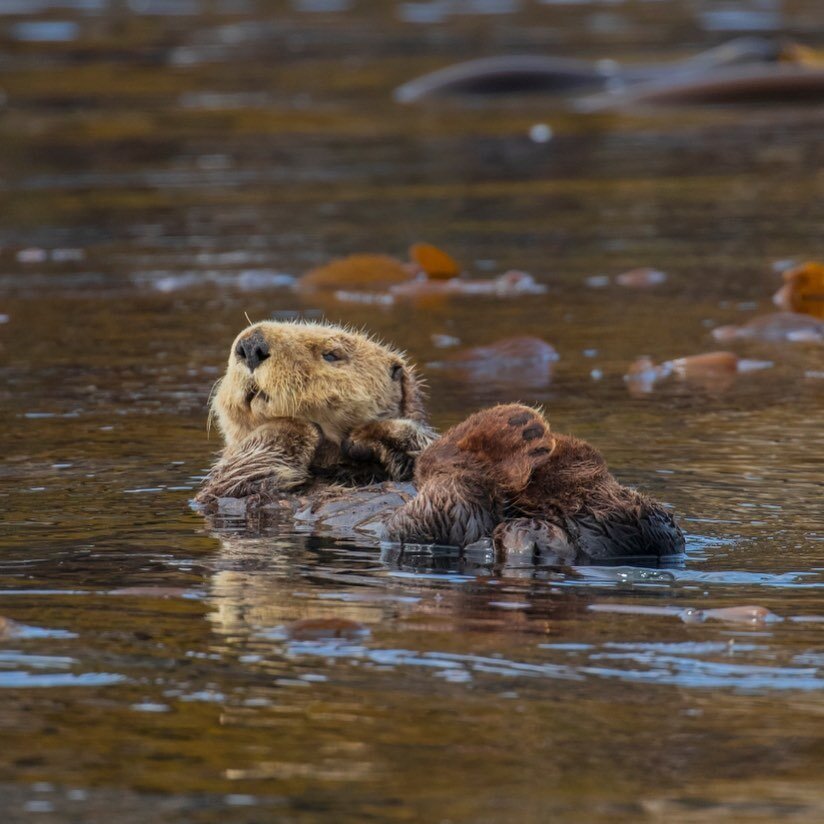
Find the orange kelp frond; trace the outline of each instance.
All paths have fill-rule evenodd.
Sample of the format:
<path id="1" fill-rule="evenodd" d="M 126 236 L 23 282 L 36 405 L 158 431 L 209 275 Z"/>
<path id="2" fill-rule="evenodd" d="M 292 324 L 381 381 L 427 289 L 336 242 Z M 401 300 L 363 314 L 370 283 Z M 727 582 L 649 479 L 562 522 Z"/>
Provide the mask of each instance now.
<path id="1" fill-rule="evenodd" d="M 461 274 L 461 268 L 457 261 L 446 252 L 431 244 L 420 242 L 412 245 L 409 249 L 410 259 L 420 267 L 428 277 L 439 280 L 457 277 Z"/>

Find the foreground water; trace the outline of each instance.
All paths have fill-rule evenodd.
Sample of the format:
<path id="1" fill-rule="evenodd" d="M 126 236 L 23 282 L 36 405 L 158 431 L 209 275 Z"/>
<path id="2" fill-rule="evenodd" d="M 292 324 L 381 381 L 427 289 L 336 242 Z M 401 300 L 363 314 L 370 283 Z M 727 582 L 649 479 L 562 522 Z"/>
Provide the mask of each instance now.
<path id="1" fill-rule="evenodd" d="M 621 376 L 639 354 L 660 360 L 713 349 L 710 328 L 770 311 L 775 259 L 823 257 L 821 107 L 703 109 L 580 115 L 546 98 L 402 108 L 390 102 L 393 85 L 455 59 L 510 50 L 553 50 L 569 56 L 660 59 L 709 45 L 740 29 L 780 26 L 812 43 L 820 35 L 817 3 L 740 4 L 725 18 L 693 4 L 495 6 L 427 3 L 295 5 L 277 16 L 265 3 L 131 3 L 131 12 L 105 0 L 89 3 L 0 4 L 5 109 L 0 120 L 0 398 L 0 615 L 20 625 L 0 625 L 0 796 L 4 819 L 103 821 L 418 820 L 434 821 L 821 820 L 824 815 L 822 716 L 824 682 L 824 573 L 821 508 L 821 348 L 806 343 L 736 347 L 739 354 L 774 364 L 720 386 L 664 386 L 649 395 L 631 395 Z M 187 506 L 219 443 L 205 433 L 205 400 L 245 316 L 321 316 L 365 326 L 408 349 L 429 379 L 434 422 L 443 428 L 484 403 L 514 399 L 545 404 L 554 426 L 597 443 L 622 481 L 642 486 L 674 507 L 690 539 L 683 570 L 545 569 L 443 555 L 397 556 L 309 535 L 257 534 L 240 522 L 212 528 Z M 418 239 L 442 244 L 480 276 L 523 268 L 549 287 L 545 295 L 502 302 L 482 299 L 373 307 L 297 296 L 285 280 L 332 256 L 363 250 L 399 254 Z M 477 346 L 519 333 L 541 336 L 561 354 L 551 376 L 505 372 L 479 385 L 439 369 L 441 334 Z M 305 617 L 356 620 L 365 631 L 334 639 L 289 633 L 289 624 Z M 651 265 L 669 274 L 665 284 L 640 292 L 587 279 Z M 710 609 L 761 606 L 763 621 Z M 529 139 L 530 128 L 550 124 L 550 141 Z M 414 22 L 441 10 L 433 28 Z"/>

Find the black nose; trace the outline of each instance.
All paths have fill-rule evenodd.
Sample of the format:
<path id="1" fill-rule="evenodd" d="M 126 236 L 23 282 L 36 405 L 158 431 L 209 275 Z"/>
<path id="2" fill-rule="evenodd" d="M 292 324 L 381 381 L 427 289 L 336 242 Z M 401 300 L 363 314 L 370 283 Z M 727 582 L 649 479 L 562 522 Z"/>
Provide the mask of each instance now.
<path id="1" fill-rule="evenodd" d="M 259 331 L 255 331 L 239 342 L 236 347 L 236 353 L 238 358 L 247 365 L 250 371 L 254 371 L 260 363 L 270 357 L 270 352 L 269 347 L 262 335 Z"/>

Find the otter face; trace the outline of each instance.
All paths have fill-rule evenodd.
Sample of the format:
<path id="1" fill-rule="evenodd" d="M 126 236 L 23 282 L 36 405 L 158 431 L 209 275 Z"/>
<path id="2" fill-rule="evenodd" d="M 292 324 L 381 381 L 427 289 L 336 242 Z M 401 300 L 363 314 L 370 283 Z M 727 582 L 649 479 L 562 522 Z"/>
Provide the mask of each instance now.
<path id="1" fill-rule="evenodd" d="M 288 417 L 316 423 L 330 441 L 338 443 L 355 427 L 377 420 L 404 417 L 423 422 L 425 418 L 419 382 L 401 354 L 372 340 L 365 335 L 328 324 L 301 322 L 259 322 L 243 330 L 233 342 L 225 375 L 220 381 L 211 406 L 227 445 L 231 446 L 258 427 L 275 418 Z"/>

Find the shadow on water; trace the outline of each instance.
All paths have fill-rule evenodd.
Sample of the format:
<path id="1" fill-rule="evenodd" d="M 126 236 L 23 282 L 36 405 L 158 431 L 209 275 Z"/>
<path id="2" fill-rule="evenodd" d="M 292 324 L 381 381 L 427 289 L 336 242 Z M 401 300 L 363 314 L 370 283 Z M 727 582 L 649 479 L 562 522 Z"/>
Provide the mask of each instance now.
<path id="1" fill-rule="evenodd" d="M 580 112 L 546 96 L 398 106 L 392 89 L 450 63 L 503 53 L 542 53 L 592 64 L 606 57 L 632 67 L 679 60 L 740 34 L 783 35 L 821 49 L 817 0 L 770 4 L 446 2 L 201 2 L 194 0 L 0 2 L 0 186 L 0 663 L 2 820 L 109 822 L 294 820 L 609 821 L 813 821 L 824 817 L 820 731 L 824 584 L 821 550 L 821 346 L 810 340 L 725 342 L 741 358 L 772 366 L 695 383 L 674 376 L 634 395 L 623 376 L 642 355 L 659 364 L 720 348 L 711 331 L 771 312 L 777 261 L 821 259 L 821 107 L 750 105 Z M 206 400 L 246 313 L 253 318 L 323 317 L 366 327 L 406 349 L 429 381 L 434 424 L 445 428 L 482 404 L 517 400 L 546 406 L 553 428 L 593 441 L 621 481 L 643 488 L 673 508 L 688 535 L 686 558 L 669 568 L 577 566 L 439 552 L 404 553 L 281 528 L 262 532 L 237 521 L 213 529 L 186 506 L 220 444 L 206 433 Z M 295 291 L 294 278 L 331 257 L 364 251 L 399 255 L 418 240 L 442 245 L 477 279 L 522 269 L 546 291 L 502 299 L 486 296 L 365 304 Z M 511 339 L 538 341 L 545 355 L 496 367 L 439 368 L 462 353 Z M 649 267 L 664 275 L 641 289 L 618 275 Z"/>

